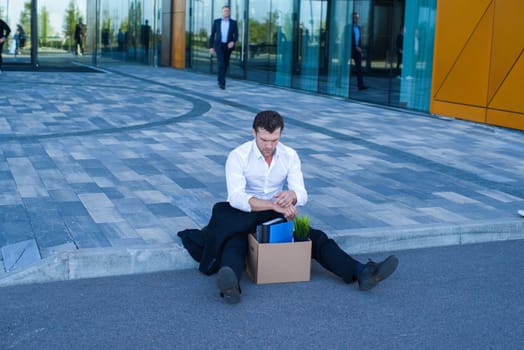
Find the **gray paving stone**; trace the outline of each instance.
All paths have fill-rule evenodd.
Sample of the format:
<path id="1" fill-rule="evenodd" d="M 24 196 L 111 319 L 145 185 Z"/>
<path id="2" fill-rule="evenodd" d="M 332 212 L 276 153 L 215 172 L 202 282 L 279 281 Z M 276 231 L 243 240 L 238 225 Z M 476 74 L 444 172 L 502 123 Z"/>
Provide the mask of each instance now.
<path id="1" fill-rule="evenodd" d="M 349 249 L 404 249 L 400 244 L 425 245 L 514 237 L 519 235 L 517 209 L 524 209 L 524 132 L 440 117 L 383 108 L 232 79 L 225 94 L 217 89 L 214 77 L 165 68 L 154 69 L 140 66 L 107 67 L 111 74 L 63 73 L 10 72 L 11 84 L 0 99 L 0 247 L 34 239 L 42 257 L 61 256 L 75 250 L 82 252 L 93 248 L 122 249 L 137 246 L 180 244 L 176 231 L 207 225 L 212 205 L 226 198 L 224 165 L 228 152 L 235 146 L 252 138 L 251 125 L 255 113 L 266 107 L 280 111 L 287 120 L 282 141 L 299 151 L 310 199 L 300 212 L 310 216 L 315 227 L 323 229 Z"/>
<path id="2" fill-rule="evenodd" d="M 33 264 L 37 262 L 41 259 L 35 240 L 31 239 L 3 246 L 1 249 L 4 265 L 5 271 L 9 272 L 16 270 L 20 270 Z"/>

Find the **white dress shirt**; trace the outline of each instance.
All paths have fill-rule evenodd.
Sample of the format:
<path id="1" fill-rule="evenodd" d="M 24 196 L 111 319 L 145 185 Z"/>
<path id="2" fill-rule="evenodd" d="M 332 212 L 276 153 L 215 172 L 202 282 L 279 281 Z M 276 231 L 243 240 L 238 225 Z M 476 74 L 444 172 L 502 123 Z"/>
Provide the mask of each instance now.
<path id="1" fill-rule="evenodd" d="M 254 197 L 261 199 L 272 200 L 274 195 L 283 190 L 287 181 L 287 189 L 295 192 L 297 200 L 296 206 L 304 205 L 307 201 L 307 192 L 304 185 L 303 175 L 301 169 L 301 163 L 297 152 L 293 149 L 279 142 L 272 160 L 271 165 L 267 164 L 263 156 L 257 146 L 255 140 L 251 140 L 239 146 L 230 153 L 227 159 L 225 168 L 228 197 L 227 200 L 230 204 L 233 207 L 246 212 L 251 212 L 251 207 L 249 203 L 249 198 Z"/>
<path id="2" fill-rule="evenodd" d="M 230 24 L 229 19 L 222 19 L 221 24 L 221 42 L 223 43 L 227 43 L 228 38 L 229 26 Z"/>

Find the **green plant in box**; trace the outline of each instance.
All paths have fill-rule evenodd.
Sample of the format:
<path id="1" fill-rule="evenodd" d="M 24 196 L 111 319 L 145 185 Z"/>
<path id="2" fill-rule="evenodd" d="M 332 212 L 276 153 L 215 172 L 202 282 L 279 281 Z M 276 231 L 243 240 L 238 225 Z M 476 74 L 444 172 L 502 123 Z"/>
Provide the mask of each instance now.
<path id="1" fill-rule="evenodd" d="M 310 220 L 308 216 L 296 216 L 294 219 L 294 233 L 293 233 L 295 242 L 296 241 L 304 241 L 308 240 L 309 236 L 310 228 Z"/>

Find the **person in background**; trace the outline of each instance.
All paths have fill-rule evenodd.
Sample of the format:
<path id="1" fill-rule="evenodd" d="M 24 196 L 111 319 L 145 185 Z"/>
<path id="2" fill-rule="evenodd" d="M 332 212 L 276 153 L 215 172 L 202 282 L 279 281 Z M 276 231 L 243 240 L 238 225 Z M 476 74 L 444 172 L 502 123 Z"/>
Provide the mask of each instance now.
<path id="1" fill-rule="evenodd" d="M 225 89 L 226 85 L 226 81 L 225 77 L 229 64 L 230 57 L 235 44 L 238 39 L 238 30 L 237 21 L 230 19 L 230 7 L 226 5 L 222 7 L 222 18 L 214 20 L 210 38 L 209 46 L 210 56 L 216 55 L 218 62 L 218 84 L 221 89 Z"/>
<path id="2" fill-rule="evenodd" d="M 26 36 L 25 32 L 22 26 L 21 25 L 17 25 L 17 29 L 14 36 L 15 44 L 15 50 L 14 55 L 20 55 L 21 53 L 21 49 L 25 46 Z"/>
<path id="3" fill-rule="evenodd" d="M 121 28 L 120 27 L 117 36 L 118 48 L 118 52 L 119 50 L 120 52 L 124 51 L 124 46 L 125 34 L 123 33 Z"/>
<path id="4" fill-rule="evenodd" d="M 11 49 L 10 50 L 10 54 L 11 52 L 14 56 L 16 59 L 16 57 L 19 53 L 19 32 L 18 27 L 13 37 L 13 45 Z"/>
<path id="5" fill-rule="evenodd" d="M 20 50 L 25 47 L 26 39 L 26 33 L 22 26 L 20 25 L 18 25 L 19 31 L 20 29 L 19 40 L 20 46 Z"/>
<path id="6" fill-rule="evenodd" d="M 357 12 L 353 12 L 352 19 L 353 17 L 352 28 L 351 57 L 354 61 L 357 78 L 357 84 L 358 90 L 364 90 L 369 88 L 364 83 L 363 77 L 362 60 L 362 56 L 363 54 L 361 44 L 361 34 L 362 34 L 360 26 L 358 25 L 359 19 L 359 15 Z"/>
<path id="7" fill-rule="evenodd" d="M 145 24 L 141 26 L 141 41 L 144 48 L 144 59 L 147 64 L 148 61 L 149 51 L 149 47 L 151 35 L 151 27 L 149 24 L 148 20 L 146 18 L 145 23 Z"/>
<path id="8" fill-rule="evenodd" d="M 78 55 L 83 55 L 84 53 L 83 45 L 85 33 L 85 28 L 82 22 L 82 18 L 79 18 L 79 21 L 76 26 L 75 29 L 74 37 L 75 41 L 75 54 Z"/>
<path id="9" fill-rule="evenodd" d="M 0 20 L 0 74 L 2 71 L 2 62 L 3 64 L 2 53 L 4 44 L 7 40 L 8 37 L 11 32 L 11 30 L 7 23 L 1 19 Z"/>
<path id="10" fill-rule="evenodd" d="M 214 205 L 209 223 L 202 230 L 190 229 L 177 232 L 184 246 L 195 260 L 200 263 L 199 270 L 203 273 L 209 275 L 217 273 L 217 286 L 226 303 L 234 304 L 241 301 L 241 291 L 239 283 L 244 269 L 248 247 L 248 234 L 255 232 L 257 226 L 269 220 L 280 217 L 290 221 L 298 214 L 298 207 L 307 203 L 307 192 L 305 188 L 300 159 L 296 150 L 279 142 L 285 122 L 278 112 L 268 110 L 260 112 L 255 116 L 252 127 L 253 140 L 244 143 L 230 152 L 225 165 L 227 192 L 227 202 L 219 202 Z M 371 260 L 365 264 L 357 261 L 340 248 L 337 243 L 320 230 L 310 228 L 310 239 L 312 243 L 311 256 L 325 268 L 339 277 L 346 283 L 358 282 L 360 290 L 370 290 L 392 274 L 398 266 L 398 259 L 393 254 L 378 264 Z"/>

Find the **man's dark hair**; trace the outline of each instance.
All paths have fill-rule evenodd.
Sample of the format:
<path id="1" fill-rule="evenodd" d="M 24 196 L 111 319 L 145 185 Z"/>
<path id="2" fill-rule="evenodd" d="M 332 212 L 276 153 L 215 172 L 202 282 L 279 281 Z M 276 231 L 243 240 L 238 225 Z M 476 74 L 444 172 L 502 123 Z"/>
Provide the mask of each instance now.
<path id="1" fill-rule="evenodd" d="M 258 133 L 258 128 L 262 128 L 271 133 L 273 133 L 276 129 L 280 128 L 282 132 L 284 128 L 284 122 L 282 117 L 277 111 L 265 110 L 267 111 L 262 111 L 257 114 L 253 122 L 253 129 Z"/>

